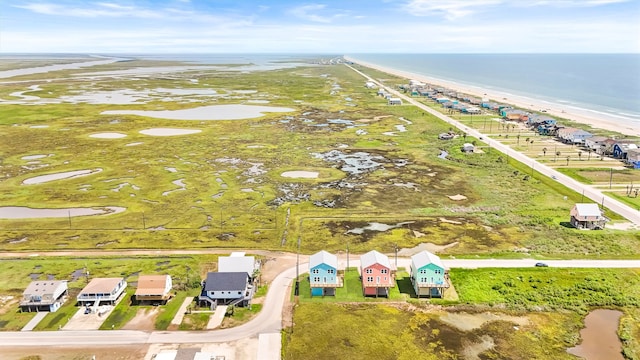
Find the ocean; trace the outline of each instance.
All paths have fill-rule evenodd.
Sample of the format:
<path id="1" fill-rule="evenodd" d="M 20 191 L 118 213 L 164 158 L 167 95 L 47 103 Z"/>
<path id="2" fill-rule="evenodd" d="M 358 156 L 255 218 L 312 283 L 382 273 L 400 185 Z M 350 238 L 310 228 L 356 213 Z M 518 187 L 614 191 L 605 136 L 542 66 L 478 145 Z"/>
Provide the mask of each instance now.
<path id="1" fill-rule="evenodd" d="M 495 90 L 577 108 L 598 114 L 599 113 L 612 116 L 624 123 L 640 127 L 640 54 L 349 54 L 351 58 L 395 69 L 472 86 Z"/>

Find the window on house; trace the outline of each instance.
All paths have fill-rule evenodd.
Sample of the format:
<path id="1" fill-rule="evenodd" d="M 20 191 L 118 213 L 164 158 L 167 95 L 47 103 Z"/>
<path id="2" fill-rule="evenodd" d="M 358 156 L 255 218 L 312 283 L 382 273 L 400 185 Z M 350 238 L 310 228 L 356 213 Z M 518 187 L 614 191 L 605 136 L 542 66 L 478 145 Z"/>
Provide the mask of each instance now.
<path id="1" fill-rule="evenodd" d="M 367 282 L 373 282 L 373 277 L 369 276 L 371 277 L 367 277 Z"/>
<path id="2" fill-rule="evenodd" d="M 381 269 L 381 273 L 383 274 L 387 274 L 388 273 L 388 269 Z"/>
<path id="3" fill-rule="evenodd" d="M 426 272 L 426 270 L 422 269 L 418 272 L 421 274 L 425 274 Z"/>
<path id="4" fill-rule="evenodd" d="M 334 269 L 330 269 L 326 272 L 329 274 L 333 274 L 334 273 Z"/>
<path id="5" fill-rule="evenodd" d="M 313 280 L 315 282 L 320 282 L 320 277 L 314 277 Z"/>
<path id="6" fill-rule="evenodd" d="M 312 273 L 314 274 L 318 274 L 319 272 L 319 270 L 317 269 L 312 269 Z"/>
<path id="7" fill-rule="evenodd" d="M 372 274 L 373 272 L 374 271 L 370 268 L 369 268 L 364 271 L 368 274 Z"/>

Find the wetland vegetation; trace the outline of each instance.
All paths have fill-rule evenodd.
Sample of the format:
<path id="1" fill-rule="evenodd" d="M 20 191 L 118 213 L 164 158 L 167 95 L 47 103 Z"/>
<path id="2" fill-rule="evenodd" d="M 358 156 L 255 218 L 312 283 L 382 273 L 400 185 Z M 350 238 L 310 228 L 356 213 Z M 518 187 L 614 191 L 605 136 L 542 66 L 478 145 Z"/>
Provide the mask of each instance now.
<path id="1" fill-rule="evenodd" d="M 300 238 L 300 251 L 310 253 L 319 250 L 364 252 L 375 249 L 385 253 L 429 242 L 441 248 L 439 256 L 474 257 L 639 258 L 640 232 L 613 230 L 586 232 L 568 227 L 569 211 L 581 196 L 486 147 L 471 155 L 460 152 L 461 145 L 472 140 L 462 136 L 440 141 L 437 134 L 451 130 L 447 124 L 411 106 L 392 106 L 365 85 L 362 77 L 345 66 L 305 66 L 267 71 L 238 71 L 232 67 L 217 69 L 157 61 L 129 61 L 82 69 L 18 76 L 0 89 L 0 208 L 62 209 L 68 216 L 40 218 L 0 216 L 0 250 L 7 251 L 94 249 L 248 248 L 295 252 Z M 460 299 L 435 300 L 436 308 L 412 299 L 398 287 L 390 299 L 403 305 L 374 300 L 362 305 L 356 272 L 352 272 L 338 303 L 303 298 L 293 317 L 294 333 L 286 332 L 285 358 L 346 358 L 361 359 L 473 358 L 572 359 L 565 349 L 577 344 L 583 316 L 593 307 L 605 306 L 623 309 L 619 333 L 627 359 L 638 359 L 640 335 L 638 305 L 638 271 L 629 270 L 503 269 L 455 270 L 450 273 Z M 1 261 L 0 295 L 4 296 L 0 329 L 17 331 L 32 315 L 15 312 L 15 299 L 31 280 L 30 273 L 70 279 L 71 296 L 84 285 L 83 271 L 87 267 L 93 276 L 135 276 L 139 273 L 167 272 L 186 285 L 215 267 L 216 256 L 180 256 L 165 258 L 39 258 Z M 292 112 L 264 112 L 263 116 L 229 120 L 176 120 L 144 116 L 142 111 L 170 112 L 217 105 L 237 106 L 251 103 Z M 471 329 L 461 329 L 445 321 L 450 314 L 462 312 L 486 318 L 486 311 L 499 314 Z M 155 327 L 164 330 L 187 292 L 183 292 L 156 318 Z M 29 179 L 84 170 L 101 169 L 88 175 L 29 184 Z M 65 304 L 59 315 L 51 314 L 41 324 L 41 329 L 56 329 L 73 310 Z M 104 216 L 71 216 L 71 208 L 124 209 Z M 607 180 L 603 171 L 565 170 L 595 183 Z M 209 315 L 192 314 L 183 327 L 201 329 Z M 108 324 L 119 325 L 136 315 L 123 307 Z M 366 73 L 391 85 L 405 81 L 371 69 Z M 179 65 L 183 69 L 168 76 L 151 69 Z M 540 140 L 515 149 L 535 152 Z M 629 182 L 637 177 L 622 170 L 615 174 Z M 150 71 L 137 75 L 131 68 L 145 68 Z M 526 317 L 522 326 L 511 320 Z M 488 121 L 478 116 L 469 122 Z"/>

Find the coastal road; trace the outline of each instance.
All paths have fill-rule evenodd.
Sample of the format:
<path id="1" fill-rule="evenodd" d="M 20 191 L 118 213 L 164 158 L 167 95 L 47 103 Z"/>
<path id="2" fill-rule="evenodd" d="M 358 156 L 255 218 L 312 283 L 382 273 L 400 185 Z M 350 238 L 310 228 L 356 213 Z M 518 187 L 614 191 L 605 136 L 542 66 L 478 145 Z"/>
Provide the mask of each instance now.
<path id="1" fill-rule="evenodd" d="M 31 332 L 0 332 L 0 347 L 41 346 L 87 346 L 149 344 L 223 343 L 248 338 L 255 338 L 261 334 L 274 333 L 279 333 L 282 328 L 283 312 L 286 298 L 291 294 L 291 286 L 296 274 L 295 266 L 280 273 L 271 283 L 261 312 L 252 320 L 238 327 L 226 329 L 193 332 L 187 331 L 155 331 L 151 332 L 130 330 L 53 331 Z M 531 259 L 451 259 L 442 261 L 447 268 L 513 268 L 532 267 L 539 260 Z M 570 268 L 640 268 L 640 260 L 550 260 L 545 262 L 551 267 Z M 408 268 L 410 264 L 410 258 L 398 258 L 398 268 Z M 300 264 L 299 268 L 301 273 L 306 273 L 309 265 L 305 262 Z M 349 263 L 350 267 L 359 267 L 359 260 L 350 258 Z M 347 260 L 343 256 L 340 260 L 340 265 L 344 266 Z M 303 261 L 307 260 L 309 256 L 303 256 Z M 394 264 L 395 258 L 391 257 L 390 261 Z"/>
<path id="2" fill-rule="evenodd" d="M 367 79 L 407 102 L 429 113 L 485 143 L 491 147 L 524 164 L 543 175 L 555 178 L 561 184 L 578 193 L 584 194 L 584 196 L 608 208 L 633 223 L 636 227 L 640 226 L 640 211 L 629 206 L 619 201 L 607 196 L 599 190 L 587 185 L 581 183 L 545 165 L 540 163 L 524 154 L 514 150 L 509 146 L 491 138 L 475 129 L 473 129 L 421 103 L 414 99 L 403 94 L 398 91 L 383 84 L 360 71 L 348 65 L 347 66 Z"/>

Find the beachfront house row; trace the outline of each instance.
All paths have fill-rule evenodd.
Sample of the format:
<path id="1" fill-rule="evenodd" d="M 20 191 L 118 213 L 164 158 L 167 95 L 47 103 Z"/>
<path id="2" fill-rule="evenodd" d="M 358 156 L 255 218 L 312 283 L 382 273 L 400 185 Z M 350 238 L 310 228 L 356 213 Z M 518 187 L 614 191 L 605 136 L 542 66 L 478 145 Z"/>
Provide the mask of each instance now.
<path id="1" fill-rule="evenodd" d="M 80 292 L 77 296 L 77 302 L 81 305 L 99 305 L 102 303 L 108 303 L 113 305 L 124 292 L 127 286 L 127 281 L 123 278 L 93 278 Z"/>
<path id="2" fill-rule="evenodd" d="M 254 256 L 248 256 L 243 252 L 233 252 L 228 256 L 219 256 L 218 261 L 218 272 L 246 272 L 250 279 L 250 283 L 252 283 L 260 268 L 259 262 L 257 262 Z"/>
<path id="3" fill-rule="evenodd" d="M 594 203 L 576 203 L 570 212 L 570 222 L 573 227 L 580 229 L 604 229 L 605 224 L 608 220 L 603 214 L 598 205 Z"/>
<path id="4" fill-rule="evenodd" d="M 170 275 L 140 275 L 137 282 L 137 288 L 134 295 L 137 302 L 141 303 L 164 304 L 172 297 L 171 291 L 172 289 L 172 279 Z"/>
<path id="5" fill-rule="evenodd" d="M 205 280 L 202 284 L 202 289 L 198 299 L 201 305 L 208 306 L 213 310 L 218 305 L 234 305 L 245 306 L 250 303 L 253 293 L 253 288 L 249 282 L 250 279 L 246 271 L 240 272 L 209 272 Z"/>
<path id="6" fill-rule="evenodd" d="M 360 271 L 364 296 L 384 296 L 388 297 L 390 288 L 395 287 L 395 269 L 392 268 L 388 257 L 374 250 L 365 254 L 360 257 Z"/>
<path id="7" fill-rule="evenodd" d="M 342 281 L 338 273 L 338 263 L 337 256 L 326 251 L 323 250 L 312 255 L 309 260 L 309 280 L 311 291 L 311 296 L 335 296 L 336 287 L 342 287 Z"/>
<path id="8" fill-rule="evenodd" d="M 68 293 L 68 285 L 66 280 L 62 281 L 58 280 L 51 280 L 43 281 L 37 280 L 30 283 L 23 293 L 22 299 L 20 302 L 20 309 L 24 312 L 54 312 L 58 310 L 64 302 L 65 298 Z"/>
<path id="9" fill-rule="evenodd" d="M 411 281 L 417 296 L 444 297 L 445 290 L 450 287 L 448 273 L 439 257 L 427 251 L 422 251 L 412 256 L 411 259 L 410 271 Z"/>

